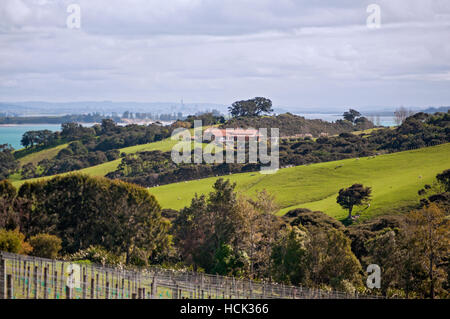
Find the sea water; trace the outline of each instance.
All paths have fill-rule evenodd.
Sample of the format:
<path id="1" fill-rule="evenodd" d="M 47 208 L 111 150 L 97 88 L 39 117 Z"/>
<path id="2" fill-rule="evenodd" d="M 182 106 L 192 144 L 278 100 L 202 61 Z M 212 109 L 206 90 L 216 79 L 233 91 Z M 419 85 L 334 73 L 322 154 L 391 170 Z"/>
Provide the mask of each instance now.
<path id="1" fill-rule="evenodd" d="M 21 124 L 19 125 L 0 125 L 0 144 L 10 144 L 15 150 L 19 149 L 24 147 L 20 143 L 20 142 L 24 133 L 28 131 L 49 130 L 53 132 L 61 130 L 61 124 Z"/>

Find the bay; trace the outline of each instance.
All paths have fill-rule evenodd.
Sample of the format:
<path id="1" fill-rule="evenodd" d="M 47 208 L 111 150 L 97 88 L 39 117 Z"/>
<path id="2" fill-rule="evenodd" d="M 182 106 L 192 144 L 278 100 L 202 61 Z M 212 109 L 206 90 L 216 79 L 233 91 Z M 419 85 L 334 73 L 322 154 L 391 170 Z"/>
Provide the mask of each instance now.
<path id="1" fill-rule="evenodd" d="M 0 125 L 0 144 L 10 144 L 13 148 L 17 150 L 23 148 L 20 143 L 23 134 L 28 131 L 43 130 L 49 130 L 53 132 L 61 130 L 61 124 L 24 124 L 22 125 Z"/>

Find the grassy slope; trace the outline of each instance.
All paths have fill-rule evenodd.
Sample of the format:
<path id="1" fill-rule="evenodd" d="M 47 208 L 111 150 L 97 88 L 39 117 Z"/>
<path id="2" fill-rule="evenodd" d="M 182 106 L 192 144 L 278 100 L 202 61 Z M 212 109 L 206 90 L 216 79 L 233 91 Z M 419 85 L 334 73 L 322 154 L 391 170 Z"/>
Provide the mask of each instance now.
<path id="1" fill-rule="evenodd" d="M 175 145 L 179 142 L 168 138 L 161 141 L 118 149 L 121 153 L 132 154 L 139 152 L 159 150 L 164 152 L 171 151 L 174 145 Z M 51 159 L 55 157 L 60 150 L 68 146 L 68 143 L 66 143 L 55 147 L 27 155 L 19 160 L 21 166 L 22 166 L 28 163 L 32 163 L 36 166 L 42 159 Z M 95 176 L 104 176 L 110 172 L 116 170 L 121 161 L 120 159 L 84 169 L 79 171 L 85 173 Z M 20 181 L 20 175 L 16 174 L 10 178 L 17 186 L 21 185 L 25 181 Z M 194 134 L 194 130 L 190 129 L 191 136 Z M 369 131 L 360 131 L 361 134 L 362 132 L 369 133 Z M 359 132 L 359 131 L 354 133 L 356 134 Z M 203 144 L 204 147 L 207 144 Z M 49 177 L 43 177 L 44 179 Z M 205 129 L 209 127 L 204 127 Z"/>
<path id="2" fill-rule="evenodd" d="M 362 212 L 362 217 L 370 217 L 380 214 L 399 211 L 417 204 L 418 198 L 417 191 L 425 185 L 433 181 L 436 174 L 450 167 L 450 143 L 438 146 L 368 158 L 353 159 L 280 169 L 276 174 L 268 175 L 263 175 L 258 172 L 237 174 L 225 177 L 237 183 L 237 190 L 245 192 L 250 195 L 259 190 L 265 189 L 276 196 L 277 201 L 281 208 L 279 214 L 283 214 L 292 208 L 303 207 L 323 211 L 336 218 L 340 219 L 345 217 L 346 213 L 335 201 L 339 189 L 357 183 L 362 183 L 373 188 L 373 199 L 370 208 Z M 200 180 L 166 185 L 149 189 L 164 208 L 180 209 L 188 204 L 195 193 L 202 194 L 209 192 L 216 178 L 209 178 Z M 355 209 L 354 214 L 358 213 L 360 209 Z"/>
<path id="3" fill-rule="evenodd" d="M 20 165 L 22 166 L 29 163 L 36 165 L 41 161 L 44 159 L 51 159 L 55 157 L 61 149 L 65 148 L 69 145 L 67 144 L 62 144 L 55 147 L 29 154 L 19 159 Z"/>
<path id="4" fill-rule="evenodd" d="M 132 154 L 138 152 L 159 150 L 165 152 L 170 151 L 175 144 L 179 143 L 178 141 L 168 138 L 161 141 L 119 149 L 120 153 Z M 121 158 L 113 161 L 108 162 L 76 171 L 77 172 L 84 173 L 93 176 L 104 176 L 110 172 L 115 171 L 121 162 Z M 31 160 L 32 156 L 37 157 L 41 157 L 39 161 L 48 156 L 47 158 L 53 158 L 60 150 L 68 145 L 64 144 L 57 147 L 40 152 L 30 154 L 21 159 L 27 161 Z M 18 187 L 26 181 L 43 180 L 54 177 L 52 176 L 48 176 L 34 179 L 24 180 L 19 180 L 20 176 L 13 176 L 11 180 L 14 186 Z M 65 175 L 70 173 L 59 174 L 61 175 Z M 202 144 L 203 148 L 206 144 Z M 194 143 L 191 144 L 193 147 Z"/>

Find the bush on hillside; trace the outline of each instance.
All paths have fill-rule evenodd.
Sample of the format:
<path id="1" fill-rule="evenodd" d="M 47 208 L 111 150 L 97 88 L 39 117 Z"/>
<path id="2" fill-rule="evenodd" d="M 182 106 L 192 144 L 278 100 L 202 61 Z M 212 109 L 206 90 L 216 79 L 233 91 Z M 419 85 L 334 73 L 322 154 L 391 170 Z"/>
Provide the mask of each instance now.
<path id="1" fill-rule="evenodd" d="M 48 234 L 39 234 L 30 238 L 29 242 L 33 248 L 31 255 L 38 257 L 53 259 L 56 259 L 60 250 L 62 249 L 62 243 L 61 239 L 56 236 Z"/>

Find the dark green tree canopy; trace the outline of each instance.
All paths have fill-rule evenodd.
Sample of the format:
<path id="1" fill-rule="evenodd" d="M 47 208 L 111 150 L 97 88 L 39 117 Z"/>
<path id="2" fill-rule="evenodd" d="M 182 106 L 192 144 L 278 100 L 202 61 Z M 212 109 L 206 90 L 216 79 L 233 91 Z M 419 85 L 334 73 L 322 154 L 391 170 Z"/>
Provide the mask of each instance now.
<path id="1" fill-rule="evenodd" d="M 272 100 L 262 97 L 256 97 L 249 100 L 245 100 L 234 102 L 230 108 L 229 106 L 229 111 L 233 117 L 247 116 L 250 117 L 255 116 L 259 116 L 265 113 L 267 114 L 273 112 L 272 105 Z"/>
<path id="2" fill-rule="evenodd" d="M 354 184 L 348 188 L 344 188 L 339 191 L 339 195 L 337 197 L 337 203 L 350 212 L 348 218 L 352 217 L 352 213 L 353 207 L 365 204 L 370 201 L 371 193 L 371 187 L 366 187 L 361 184 Z"/>
<path id="3" fill-rule="evenodd" d="M 0 144 L 0 180 L 6 179 L 11 174 L 19 167 L 18 162 L 15 157 L 13 153 L 13 149 L 10 145 L 6 144 L 2 144 L 1 146 Z"/>
<path id="4" fill-rule="evenodd" d="M 448 169 L 444 171 L 436 176 L 438 183 L 443 187 L 446 192 L 450 192 L 450 169 Z"/>
<path id="5" fill-rule="evenodd" d="M 154 196 L 144 188 L 134 185 L 118 181 L 112 181 L 105 178 L 96 178 L 78 174 L 72 174 L 64 176 L 59 176 L 50 180 L 24 184 L 20 187 L 17 199 L 26 204 L 19 212 L 21 231 L 28 237 L 43 233 L 59 236 L 62 241 L 62 253 L 74 253 L 81 249 L 85 249 L 93 245 L 99 245 L 116 254 L 126 254 L 127 258 L 137 250 L 145 250 L 149 258 L 155 257 L 161 246 L 167 244 L 168 226 L 160 214 L 160 207 Z"/>
<path id="6" fill-rule="evenodd" d="M 182 209 L 174 222 L 175 243 L 179 248 L 180 253 L 183 259 L 189 263 L 194 263 L 199 266 L 208 271 L 218 271 L 217 267 L 222 267 L 221 261 L 219 266 L 216 257 L 225 258 L 227 249 L 226 245 L 232 245 L 237 236 L 238 220 L 236 216 L 236 206 L 237 202 L 236 195 L 234 191 L 236 184 L 231 184 L 229 180 L 217 179 L 213 186 L 213 190 L 207 197 L 203 195 L 199 197 L 195 196 L 192 200 L 191 205 Z"/>
<path id="7" fill-rule="evenodd" d="M 353 109 L 348 110 L 350 111 L 344 112 L 343 116 L 344 118 L 344 119 L 353 123 L 360 115 L 361 117 L 361 113 Z"/>

